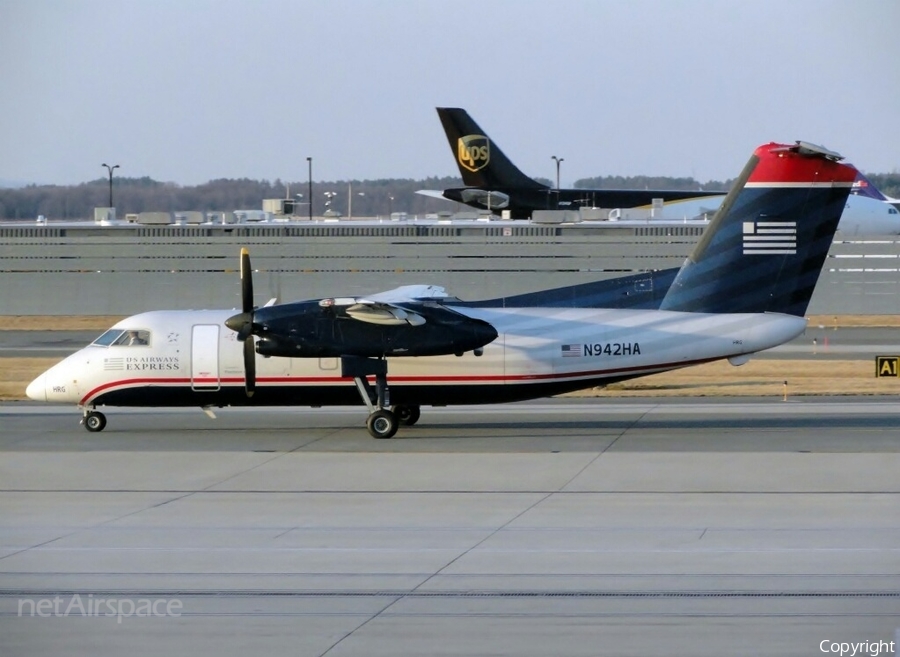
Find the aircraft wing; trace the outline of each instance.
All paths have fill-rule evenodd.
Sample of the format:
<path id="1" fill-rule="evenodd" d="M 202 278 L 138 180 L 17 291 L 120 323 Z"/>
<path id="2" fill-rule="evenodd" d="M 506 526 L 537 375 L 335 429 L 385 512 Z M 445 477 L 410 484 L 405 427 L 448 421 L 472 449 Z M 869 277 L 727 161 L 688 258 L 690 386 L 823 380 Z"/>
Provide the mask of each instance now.
<path id="1" fill-rule="evenodd" d="M 252 270 L 247 249 L 241 249 L 241 312 L 225 320 L 225 325 L 237 333 L 237 340 L 242 341 L 248 396 L 255 388 L 255 355 L 295 358 L 349 357 L 382 359 L 388 356 L 432 356 L 458 354 L 478 350 L 498 337 L 496 329 L 486 321 L 462 314 L 441 302 L 458 300 L 448 295 L 443 287 L 431 285 L 408 285 L 365 297 L 348 297 L 328 298 L 254 307 L 253 301 Z"/>
<path id="2" fill-rule="evenodd" d="M 510 195 L 503 192 L 469 187 L 453 188 L 441 191 L 435 190 L 417 190 L 415 193 L 430 197 L 459 202 L 469 205 L 478 204 L 482 207 L 501 210 L 507 208 L 510 203 Z"/>
<path id="3" fill-rule="evenodd" d="M 430 301 L 450 299 L 443 287 L 430 285 L 407 285 L 361 298 L 356 297 L 324 299 L 320 302 L 320 307 L 341 310 L 347 316 L 358 321 L 375 324 L 397 326 L 407 324 L 411 326 L 420 326 L 426 323 L 426 319 L 421 314 L 401 304 L 419 304 Z"/>
<path id="4" fill-rule="evenodd" d="M 431 285 L 405 285 L 386 291 L 367 296 L 366 300 L 378 302 L 394 303 L 415 302 L 439 299 L 446 300 L 451 298 L 443 287 Z"/>
<path id="5" fill-rule="evenodd" d="M 421 195 L 444 200 L 448 200 L 444 195 L 443 191 L 437 190 L 418 190 L 414 193 Z"/>

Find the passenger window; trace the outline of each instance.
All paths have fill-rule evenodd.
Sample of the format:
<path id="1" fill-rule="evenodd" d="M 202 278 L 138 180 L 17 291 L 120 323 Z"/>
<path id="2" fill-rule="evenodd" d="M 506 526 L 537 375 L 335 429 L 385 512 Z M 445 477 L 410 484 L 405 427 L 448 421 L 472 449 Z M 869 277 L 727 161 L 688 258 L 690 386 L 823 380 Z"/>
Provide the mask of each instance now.
<path id="1" fill-rule="evenodd" d="M 150 336 L 149 331 L 129 329 L 122 332 L 122 335 L 117 338 L 113 344 L 116 346 L 142 346 L 149 345 L 149 340 Z"/>

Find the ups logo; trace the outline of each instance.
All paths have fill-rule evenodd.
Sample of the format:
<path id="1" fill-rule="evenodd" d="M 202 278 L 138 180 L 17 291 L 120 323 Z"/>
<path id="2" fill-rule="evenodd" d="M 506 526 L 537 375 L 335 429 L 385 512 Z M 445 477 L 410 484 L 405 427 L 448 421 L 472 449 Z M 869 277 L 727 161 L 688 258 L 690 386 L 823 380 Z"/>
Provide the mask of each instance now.
<path id="1" fill-rule="evenodd" d="M 483 135 L 470 135 L 458 138 L 458 161 L 461 166 L 473 172 L 477 171 L 488 165 L 490 158 L 490 143 L 488 138 Z"/>

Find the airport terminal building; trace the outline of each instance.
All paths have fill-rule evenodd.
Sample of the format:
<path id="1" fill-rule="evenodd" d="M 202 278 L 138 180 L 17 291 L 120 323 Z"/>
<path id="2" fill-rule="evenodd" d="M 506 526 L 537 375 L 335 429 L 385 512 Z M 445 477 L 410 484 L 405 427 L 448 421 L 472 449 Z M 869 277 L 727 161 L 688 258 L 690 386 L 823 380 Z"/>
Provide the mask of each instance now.
<path id="1" fill-rule="evenodd" d="M 0 270 L 3 274 L 0 298 L 4 315 L 125 315 L 153 309 L 229 308 L 239 306 L 238 255 L 241 247 L 249 248 L 255 272 L 256 302 L 261 305 L 274 296 L 283 301 L 334 296 L 362 296 L 406 284 L 437 284 L 462 300 L 473 301 L 634 275 L 636 291 L 653 284 L 650 272 L 682 266 L 705 228 L 704 221 L 586 221 L 571 223 L 543 223 L 489 219 L 323 220 L 309 221 L 161 224 L 86 222 L 80 223 L 0 224 Z M 897 314 L 900 307 L 900 238 L 896 235 L 843 236 L 837 233 L 808 312 L 812 314 Z"/>

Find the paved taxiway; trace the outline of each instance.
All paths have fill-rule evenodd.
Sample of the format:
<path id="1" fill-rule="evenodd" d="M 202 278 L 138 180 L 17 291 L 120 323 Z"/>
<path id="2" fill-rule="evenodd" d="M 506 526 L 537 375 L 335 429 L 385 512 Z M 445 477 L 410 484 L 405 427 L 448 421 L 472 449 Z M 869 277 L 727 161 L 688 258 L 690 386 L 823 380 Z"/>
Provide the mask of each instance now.
<path id="1" fill-rule="evenodd" d="M 295 655 L 819 655 L 820 641 L 891 640 L 900 620 L 900 405 L 894 399 L 842 398 L 774 402 L 758 400 L 656 401 L 562 400 L 479 408 L 423 409 L 422 422 L 388 441 L 373 441 L 362 428 L 363 409 L 223 410 L 215 421 L 198 411 L 110 411 L 107 431 L 91 435 L 79 427 L 75 410 L 20 403 L 0 406 L 0 655 L 290 654 Z M 67 617 L 19 617 L 21 602 L 62 598 L 62 606 L 90 599 L 179 601 L 178 617 L 82 617 L 77 608 Z"/>

